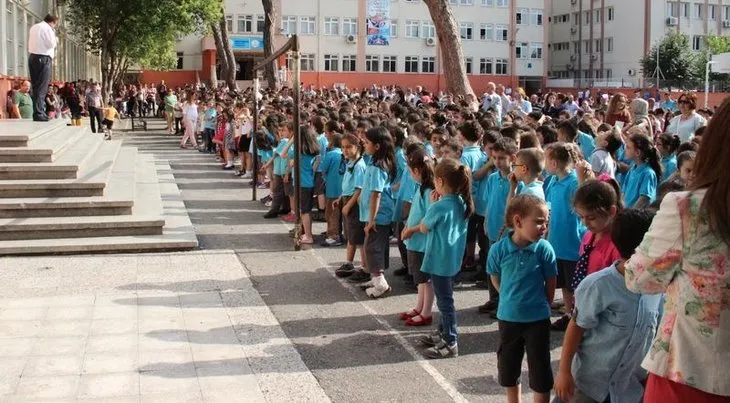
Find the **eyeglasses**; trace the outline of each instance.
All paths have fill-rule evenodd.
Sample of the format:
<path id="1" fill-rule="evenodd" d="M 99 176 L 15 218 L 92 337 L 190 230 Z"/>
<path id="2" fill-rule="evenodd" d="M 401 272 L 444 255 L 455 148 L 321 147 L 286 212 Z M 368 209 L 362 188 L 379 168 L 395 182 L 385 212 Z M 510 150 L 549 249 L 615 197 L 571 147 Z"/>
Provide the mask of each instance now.
<path id="1" fill-rule="evenodd" d="M 682 105 L 683 104 L 687 105 L 685 104 L 690 104 L 690 102 L 686 100 L 679 100 L 678 103 L 678 104 Z"/>

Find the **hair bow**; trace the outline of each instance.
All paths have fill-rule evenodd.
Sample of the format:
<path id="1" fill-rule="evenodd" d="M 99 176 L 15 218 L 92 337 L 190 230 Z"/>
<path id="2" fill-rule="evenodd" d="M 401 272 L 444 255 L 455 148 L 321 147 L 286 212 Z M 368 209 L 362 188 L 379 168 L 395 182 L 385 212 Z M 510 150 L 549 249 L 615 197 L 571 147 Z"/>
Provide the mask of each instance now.
<path id="1" fill-rule="evenodd" d="M 609 174 L 605 173 L 601 173 L 596 179 L 602 182 L 608 182 L 613 179 Z"/>

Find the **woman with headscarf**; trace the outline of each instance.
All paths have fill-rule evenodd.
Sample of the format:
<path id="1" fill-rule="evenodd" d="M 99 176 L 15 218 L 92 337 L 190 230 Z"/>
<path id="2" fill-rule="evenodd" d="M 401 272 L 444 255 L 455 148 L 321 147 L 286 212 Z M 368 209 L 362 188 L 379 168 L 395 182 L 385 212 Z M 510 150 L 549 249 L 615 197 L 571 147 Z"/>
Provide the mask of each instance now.
<path id="1" fill-rule="evenodd" d="M 624 128 L 624 133 L 628 133 L 631 128 L 644 128 L 650 133 L 655 134 L 654 126 L 648 114 L 649 112 L 648 102 L 640 98 L 636 98 L 631 101 L 629 110 L 633 119 L 631 124 Z"/>

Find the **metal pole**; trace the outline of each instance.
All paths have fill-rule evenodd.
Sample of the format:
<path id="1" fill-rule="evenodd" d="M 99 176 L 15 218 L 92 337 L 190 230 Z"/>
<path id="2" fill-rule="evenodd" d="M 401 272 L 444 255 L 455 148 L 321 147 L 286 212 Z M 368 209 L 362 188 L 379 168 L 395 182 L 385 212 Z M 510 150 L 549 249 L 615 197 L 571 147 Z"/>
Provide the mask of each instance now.
<path id="1" fill-rule="evenodd" d="M 659 91 L 660 85 L 660 80 L 661 72 L 659 58 L 660 46 L 658 43 L 657 47 L 657 51 L 656 60 L 657 60 L 656 67 L 656 87 L 657 91 Z"/>
<path id="2" fill-rule="evenodd" d="M 298 36 L 294 35 L 294 45 L 292 49 L 294 66 L 294 73 L 292 85 L 294 104 L 294 132 L 295 140 L 294 171 L 296 185 L 295 189 L 295 204 L 294 208 L 296 221 L 295 226 L 295 251 L 301 250 L 301 245 L 300 240 L 302 231 L 301 212 L 301 173 L 300 169 L 301 165 L 301 160 L 300 156 L 301 150 L 300 121 L 300 56 L 300 52 Z"/>
<path id="3" fill-rule="evenodd" d="M 706 65 L 705 78 L 705 84 L 704 105 L 704 109 L 708 108 L 708 102 L 709 82 L 709 78 L 710 66 L 715 62 L 711 61 L 707 61 Z"/>
<path id="4" fill-rule="evenodd" d="M 257 154 L 257 145 L 255 140 L 255 136 L 258 130 L 258 114 L 259 108 L 257 96 L 259 92 L 260 84 L 258 76 L 258 71 L 254 69 L 253 73 L 254 75 L 253 113 L 253 124 L 251 133 L 252 151 L 253 170 L 251 175 L 253 182 L 252 200 L 257 201 L 257 189 L 258 185 L 257 181 L 259 169 Z"/>

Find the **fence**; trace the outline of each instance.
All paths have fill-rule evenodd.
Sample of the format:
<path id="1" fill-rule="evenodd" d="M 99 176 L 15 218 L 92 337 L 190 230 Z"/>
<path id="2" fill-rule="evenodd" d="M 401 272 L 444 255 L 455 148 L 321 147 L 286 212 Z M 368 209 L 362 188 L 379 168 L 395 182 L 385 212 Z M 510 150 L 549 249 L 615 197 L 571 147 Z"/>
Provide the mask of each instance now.
<path id="1" fill-rule="evenodd" d="M 0 75 L 9 76 L 25 77 L 29 76 L 27 65 L 28 54 L 27 47 L 28 32 L 31 26 L 41 21 L 42 17 L 36 14 L 19 1 L 15 0 L 0 0 Z M 70 37 L 68 31 L 64 26 L 63 15 L 59 15 L 60 20 L 56 30 L 58 41 L 54 62 L 53 81 L 69 81 L 92 78 L 96 80 L 100 78 L 100 58 L 86 51 L 83 46 Z M 58 13 L 62 13 L 62 7 Z"/>
<path id="2" fill-rule="evenodd" d="M 613 78 L 609 79 L 601 78 L 578 78 L 556 79 L 548 78 L 546 88 L 574 88 L 581 89 L 588 88 L 607 89 L 605 90 L 616 89 L 655 88 L 658 81 L 654 78 L 627 77 L 625 78 Z M 704 80 L 696 79 L 691 80 L 659 80 L 659 87 L 661 91 L 699 91 L 704 92 L 705 88 Z M 709 83 L 709 92 L 730 92 L 730 81 L 726 80 L 711 80 Z"/>

